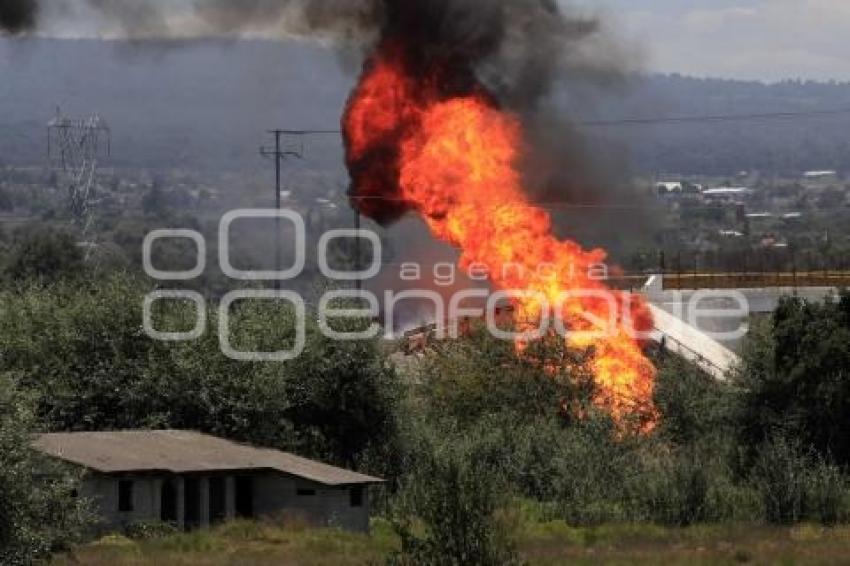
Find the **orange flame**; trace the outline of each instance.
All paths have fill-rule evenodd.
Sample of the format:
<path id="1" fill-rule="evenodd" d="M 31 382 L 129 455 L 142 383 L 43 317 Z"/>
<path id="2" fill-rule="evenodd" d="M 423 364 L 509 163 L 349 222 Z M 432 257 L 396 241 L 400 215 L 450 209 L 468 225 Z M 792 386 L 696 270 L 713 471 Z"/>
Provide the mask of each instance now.
<path id="1" fill-rule="evenodd" d="M 605 298 L 563 294 L 575 290 L 608 291 L 606 285 L 590 275 L 608 256 L 603 250 L 584 251 L 577 243 L 555 239 L 550 214 L 528 202 L 516 164 L 524 143 L 519 118 L 497 108 L 480 86 L 468 94 L 446 95 L 437 72 L 427 73 L 423 80 L 410 73 L 403 54 L 386 42 L 373 59 L 352 96 L 344 121 L 349 165 L 354 183 L 353 197 L 360 210 L 373 217 L 397 216 L 411 208 L 423 216 L 434 236 L 461 249 L 461 267 L 485 266 L 495 289 L 531 291 L 537 295 L 515 299 L 517 324 L 540 319 L 544 303 L 563 307 L 563 318 L 572 330 L 600 330 L 593 321 L 611 319 L 611 305 Z M 600 337 L 569 333 L 569 346 L 593 351 L 591 366 L 597 390 L 595 405 L 608 411 L 619 424 L 645 432 L 652 430 L 657 420 L 653 397 L 656 370 L 643 353 L 640 344 L 628 327 L 641 332 L 652 327 L 651 315 L 641 297 L 609 291 L 616 300 L 616 328 Z M 542 264 L 553 268 L 541 271 Z"/>

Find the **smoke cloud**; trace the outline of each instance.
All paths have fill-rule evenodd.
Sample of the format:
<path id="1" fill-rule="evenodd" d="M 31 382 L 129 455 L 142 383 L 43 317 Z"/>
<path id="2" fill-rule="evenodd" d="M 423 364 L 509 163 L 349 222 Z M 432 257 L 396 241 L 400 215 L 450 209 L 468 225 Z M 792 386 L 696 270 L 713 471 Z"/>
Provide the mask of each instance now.
<path id="1" fill-rule="evenodd" d="M 33 28 L 35 26 L 38 12 L 38 4 L 36 0 L 3 0 L 0 3 L 0 31 L 4 31 L 8 33 L 15 34 L 23 32 Z"/>
<path id="2" fill-rule="evenodd" d="M 599 167 L 583 135 L 549 103 L 549 95 L 564 84 L 572 88 L 583 85 L 608 87 L 624 83 L 635 57 L 590 13 L 565 3 L 569 0 L 51 0 L 50 8 L 87 6 L 76 13 L 96 13 L 99 25 L 110 27 L 105 36 L 138 40 L 170 40 L 212 38 L 284 38 L 299 37 L 326 40 L 347 53 L 357 51 L 367 57 L 382 40 L 402 39 L 412 61 L 425 69 L 431 61 L 449 61 L 450 77 L 443 86 L 463 94 L 472 85 L 482 85 L 501 106 L 522 116 L 527 132 L 528 154 L 522 164 L 531 198 L 537 202 L 623 202 L 622 180 L 612 180 L 609 173 L 625 163 Z M 0 29 L 15 35 L 38 30 L 42 13 L 38 0 L 0 0 Z"/>
<path id="3" fill-rule="evenodd" d="M 382 37 L 403 39 L 405 44 L 412 47 L 424 65 L 429 61 L 451 59 L 456 61 L 454 73 L 458 78 L 465 72 L 472 72 L 502 104 L 515 110 L 531 110 L 557 82 L 581 75 L 585 78 L 595 74 L 601 77 L 621 74 L 623 57 L 604 57 L 602 49 L 586 50 L 583 45 L 603 35 L 599 22 L 591 16 L 583 16 L 577 11 L 563 9 L 553 0 L 505 0 L 498 2 L 483 0 L 383 0 Z"/>
<path id="4" fill-rule="evenodd" d="M 101 16 L 110 23 L 119 25 L 124 34 L 129 38 L 167 36 L 171 35 L 165 11 L 153 2 L 145 0 L 87 0 L 90 7 L 98 11 Z"/>
<path id="5" fill-rule="evenodd" d="M 213 34 L 237 35 L 248 33 L 263 33 L 267 36 L 281 35 L 313 37 L 322 36 L 344 43 L 361 43 L 373 36 L 379 16 L 379 2 L 371 0 L 194 0 L 195 14 Z"/>
<path id="6" fill-rule="evenodd" d="M 173 39 L 250 37 L 279 38 L 296 36 L 327 39 L 341 46 L 361 48 L 367 54 L 381 38 L 403 37 L 407 45 L 416 45 L 417 56 L 423 64 L 435 58 L 453 57 L 505 105 L 516 110 L 530 110 L 559 81 L 609 80 L 620 75 L 628 56 L 601 29 L 598 21 L 592 16 L 581 16 L 576 8 L 565 8 L 553 0 L 72 0 L 52 0 L 50 8 L 71 13 L 73 7 L 85 6 L 98 15 L 101 24 L 110 28 L 105 35 L 113 38 L 163 40 Z M 36 31 L 39 25 L 40 0 L 1 0 L 0 5 L 0 30 L 15 34 Z"/>
<path id="7" fill-rule="evenodd" d="M 41 23 L 38 17 L 42 12 L 41 7 L 49 8 L 57 14 L 94 13 L 105 29 L 100 29 L 100 35 L 114 39 L 165 40 L 258 37 L 269 39 L 301 36 L 313 38 L 321 37 L 340 42 L 362 43 L 372 37 L 379 26 L 381 1 L 377 0 L 49 0 L 1 0 L 0 5 L 0 31 L 17 34 L 37 31 Z"/>
<path id="8" fill-rule="evenodd" d="M 358 47 L 368 52 L 381 37 L 402 36 L 418 44 L 423 62 L 436 56 L 450 55 L 472 67 L 482 82 L 504 103 L 517 108 L 529 107 L 557 81 L 577 75 L 585 77 L 595 74 L 601 77 L 619 73 L 624 53 L 606 57 L 610 46 L 602 47 L 604 36 L 596 19 L 574 15 L 578 10 L 563 8 L 553 0 L 128 0 L 52 0 L 51 9 L 85 6 L 97 14 L 103 25 L 118 27 L 104 34 L 114 38 L 163 40 L 172 39 L 252 37 L 279 38 L 297 36 L 328 39 L 342 45 Z M 47 0 L 1 0 L 0 5 L 0 29 L 13 33 L 36 31 L 39 25 L 40 3 Z"/>

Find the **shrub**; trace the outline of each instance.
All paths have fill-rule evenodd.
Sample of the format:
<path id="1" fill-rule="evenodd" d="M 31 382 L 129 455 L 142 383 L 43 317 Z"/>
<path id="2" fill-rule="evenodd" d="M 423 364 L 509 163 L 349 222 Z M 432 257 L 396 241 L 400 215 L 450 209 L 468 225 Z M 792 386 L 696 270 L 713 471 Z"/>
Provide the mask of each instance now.
<path id="1" fill-rule="evenodd" d="M 47 282 L 60 280 L 64 278 L 76 279 L 85 273 L 84 256 L 71 233 L 42 228 L 34 230 L 22 232 L 5 266 L 5 275 L 13 281 L 36 280 Z"/>
<path id="2" fill-rule="evenodd" d="M 642 501 L 643 512 L 637 518 L 667 525 L 686 526 L 701 523 L 721 521 L 753 521 L 760 518 L 760 502 L 754 490 L 737 482 L 729 463 L 725 447 L 714 443 L 706 445 L 684 446 L 671 449 L 662 445 L 655 446 L 651 455 L 644 455 L 641 473 L 633 489 Z"/>
<path id="3" fill-rule="evenodd" d="M 612 432 L 603 421 L 592 420 L 581 425 L 571 427 L 564 430 L 558 443 L 556 459 L 558 467 L 554 478 L 558 511 L 561 518 L 569 523 L 579 525 L 590 525 L 628 520 L 630 514 L 627 494 L 627 484 L 635 484 L 633 476 L 637 473 L 635 447 L 630 441 L 617 442 L 612 439 Z"/>
<path id="4" fill-rule="evenodd" d="M 798 445 L 778 436 L 762 445 L 758 453 L 753 470 L 754 479 L 761 493 L 767 520 L 774 523 L 791 524 L 800 521 L 803 516 L 803 504 L 805 496 L 805 476 L 808 463 L 807 458 L 802 453 Z"/>
<path id="5" fill-rule="evenodd" d="M 708 514 L 709 473 L 698 458 L 690 454 L 672 455 L 664 459 L 659 472 L 659 481 L 655 486 L 659 490 L 655 497 L 654 505 L 650 506 L 648 515 L 657 522 L 681 526 L 685 526 L 704 521 Z"/>
<path id="6" fill-rule="evenodd" d="M 505 515 L 498 513 L 508 499 L 504 495 L 504 483 L 477 453 L 474 446 L 465 445 L 463 439 L 456 438 L 435 449 L 420 465 L 415 474 L 408 478 L 398 499 L 394 519 L 394 526 L 402 541 L 402 550 L 393 556 L 388 563 L 396 565 L 439 566 L 501 566 L 517 562 L 517 556 Z"/>
<path id="7" fill-rule="evenodd" d="M 175 524 L 158 521 L 138 521 L 125 526 L 124 533 L 127 538 L 134 540 L 142 540 L 157 539 L 176 534 L 180 531 Z"/>
<path id="8" fill-rule="evenodd" d="M 848 519 L 847 500 L 848 496 L 846 480 L 839 468 L 811 450 L 803 450 L 798 442 L 788 440 L 782 436 L 776 436 L 764 444 L 759 451 L 753 471 L 753 478 L 762 495 L 766 518 L 771 522 L 785 524 L 795 523 L 804 520 L 833 524 Z"/>
<path id="9" fill-rule="evenodd" d="M 848 496 L 846 479 L 839 468 L 821 457 L 816 457 L 808 472 L 806 484 L 805 513 L 807 519 L 830 525 L 848 520 Z"/>
<path id="10" fill-rule="evenodd" d="M 659 370 L 656 386 L 655 399 L 661 413 L 660 432 L 664 437 L 678 444 L 692 444 L 710 437 L 722 437 L 734 427 L 734 411 L 737 399 L 734 390 L 726 384 L 718 382 L 715 378 L 706 374 L 699 368 L 678 357 L 664 355 L 659 361 Z"/>

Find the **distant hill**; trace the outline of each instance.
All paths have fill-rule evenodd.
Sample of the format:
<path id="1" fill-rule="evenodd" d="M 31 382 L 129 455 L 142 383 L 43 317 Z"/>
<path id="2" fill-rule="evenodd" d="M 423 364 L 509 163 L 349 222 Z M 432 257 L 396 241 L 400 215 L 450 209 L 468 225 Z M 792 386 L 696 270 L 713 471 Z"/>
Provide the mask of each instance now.
<path id="1" fill-rule="evenodd" d="M 0 42 L 0 161 L 27 163 L 45 158 L 45 125 L 59 105 L 68 115 L 82 115 L 97 111 L 113 127 L 113 163 L 133 166 L 242 168 L 262 165 L 257 148 L 268 141 L 265 130 L 276 127 L 309 128 L 338 128 L 340 109 L 344 104 L 353 79 L 346 77 L 332 52 L 302 44 L 208 42 L 164 45 L 139 45 L 112 42 L 39 40 L 13 41 Z"/>
<path id="2" fill-rule="evenodd" d="M 610 128 L 609 134 L 627 141 L 638 169 L 643 171 L 660 172 L 702 173 L 725 175 L 745 170 L 756 170 L 793 174 L 812 169 L 833 169 L 850 172 L 850 83 L 825 83 L 790 81 L 773 84 L 712 79 L 696 79 L 674 75 L 647 77 L 624 99 L 609 106 L 609 117 L 704 116 L 813 112 L 847 109 L 847 113 L 816 117 L 766 120 L 754 119 L 731 122 L 703 122 Z"/>
<path id="3" fill-rule="evenodd" d="M 262 164 L 256 152 L 270 127 L 335 128 L 357 69 L 330 50 L 302 43 L 234 42 L 217 41 L 160 45 L 42 39 L 18 41 L 0 40 L 0 163 L 41 163 L 45 154 L 44 127 L 59 104 L 69 115 L 99 111 L 114 129 L 114 163 L 128 166 L 249 169 Z M 794 120 L 594 127 L 588 130 L 593 136 L 628 149 L 638 172 L 731 174 L 744 169 L 794 173 L 809 169 L 837 169 L 850 172 L 850 114 Z M 563 90 L 555 102 L 578 121 L 613 120 L 623 118 L 811 111 L 850 107 L 850 84 L 798 82 L 773 84 L 666 76 L 637 77 L 626 87 L 615 92 L 587 89 Z M 324 166 L 340 166 L 339 140 L 326 140 L 311 147 L 311 158 Z"/>

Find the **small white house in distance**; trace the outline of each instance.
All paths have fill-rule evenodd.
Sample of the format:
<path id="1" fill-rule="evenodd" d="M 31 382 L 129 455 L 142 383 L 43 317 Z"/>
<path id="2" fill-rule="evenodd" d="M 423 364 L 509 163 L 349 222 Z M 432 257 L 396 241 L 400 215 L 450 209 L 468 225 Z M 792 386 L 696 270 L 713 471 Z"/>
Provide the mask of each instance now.
<path id="1" fill-rule="evenodd" d="M 803 174 L 803 178 L 807 180 L 833 180 L 838 178 L 838 172 L 834 170 L 816 170 L 814 171 L 808 171 Z"/>
<path id="2" fill-rule="evenodd" d="M 722 203 L 735 202 L 753 193 L 749 188 L 743 187 L 719 187 L 705 190 L 702 193 L 703 198 L 708 201 Z"/>
<path id="3" fill-rule="evenodd" d="M 256 518 L 286 515 L 298 517 L 320 526 L 332 526 L 354 531 L 367 532 L 369 528 L 368 486 L 383 483 L 382 479 L 357 473 L 275 450 L 258 448 L 195 432 L 164 430 L 160 431 L 92 432 L 44 434 L 33 444 L 38 451 L 84 469 L 80 495 L 92 501 L 104 530 L 116 530 L 134 523 L 156 521 L 170 522 L 184 529 L 203 527 L 233 518 Z"/>

